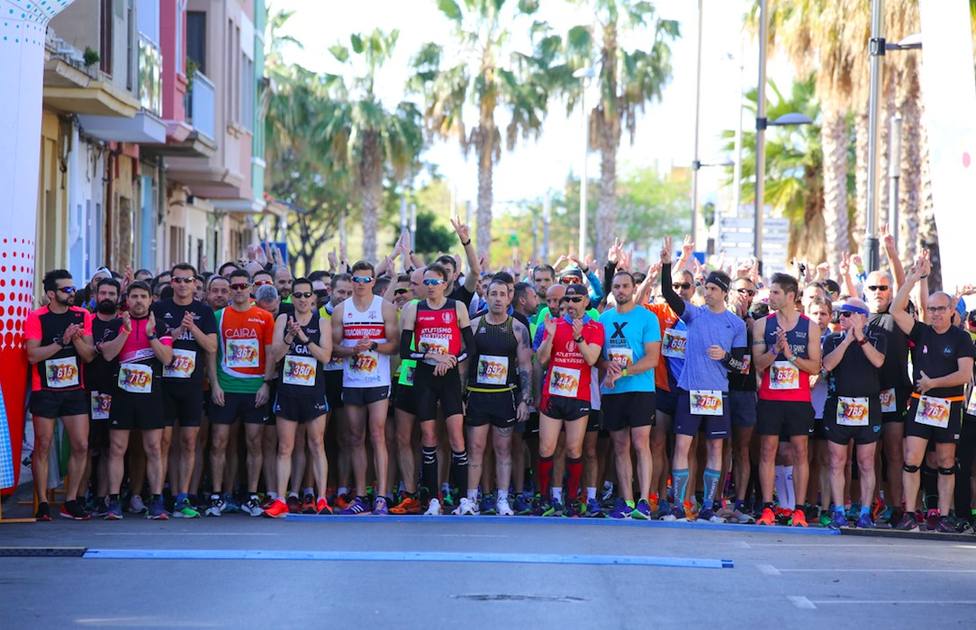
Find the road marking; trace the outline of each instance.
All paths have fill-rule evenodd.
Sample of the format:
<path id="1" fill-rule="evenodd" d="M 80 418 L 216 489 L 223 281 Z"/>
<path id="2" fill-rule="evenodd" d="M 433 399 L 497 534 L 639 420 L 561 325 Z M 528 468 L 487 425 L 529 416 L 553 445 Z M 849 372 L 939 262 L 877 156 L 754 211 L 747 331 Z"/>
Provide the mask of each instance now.
<path id="1" fill-rule="evenodd" d="M 699 558 L 566 554 L 447 552 L 415 551 L 273 550 L 213 549 L 90 549 L 84 555 L 84 559 L 130 559 L 175 560 L 207 559 L 218 560 L 288 560 L 414 562 L 457 562 L 531 564 L 627 565 L 691 568 L 733 568 L 732 560 Z"/>
<path id="2" fill-rule="evenodd" d="M 816 606 L 833 604 L 848 605 L 868 605 L 872 604 L 895 605 L 976 605 L 976 600 L 873 600 L 806 600 Z"/>
<path id="3" fill-rule="evenodd" d="M 773 566 L 769 564 L 759 564 L 755 566 L 761 573 L 765 575 L 776 576 L 781 575 L 780 571 Z"/>
<path id="4" fill-rule="evenodd" d="M 832 542 L 828 544 L 816 542 L 806 543 L 743 543 L 748 547 L 773 547 L 780 548 L 784 547 L 807 548 L 826 548 L 837 549 L 856 548 L 870 548 L 874 547 L 878 548 L 889 549 L 895 545 L 895 543 L 883 544 L 858 543 L 850 544 Z"/>
<path id="5" fill-rule="evenodd" d="M 223 537 L 230 536 L 281 536 L 281 533 L 253 533 L 229 531 L 223 532 L 185 532 L 175 531 L 173 532 L 96 532 L 95 536 L 137 536 L 141 537 L 146 536 L 177 536 L 181 537 L 186 536 L 199 536 L 203 537 L 210 536 L 219 536 Z"/>
<path id="6" fill-rule="evenodd" d="M 802 596 L 787 596 L 787 598 L 796 608 L 801 609 L 808 610 L 812 610 L 816 609 L 816 605 L 810 600 L 806 597 Z"/>
<path id="7" fill-rule="evenodd" d="M 79 625 L 101 627 L 130 627 L 193 628 L 214 628 L 223 626 L 222 622 L 210 622 L 195 620 L 175 621 L 171 615 L 164 617 L 120 617 L 80 618 L 73 620 Z"/>
<path id="8" fill-rule="evenodd" d="M 814 573 L 818 572 L 829 573 L 952 573 L 971 574 L 976 573 L 976 569 L 935 569 L 915 568 L 911 569 L 895 568 L 776 568 L 775 570 L 781 573 Z"/>

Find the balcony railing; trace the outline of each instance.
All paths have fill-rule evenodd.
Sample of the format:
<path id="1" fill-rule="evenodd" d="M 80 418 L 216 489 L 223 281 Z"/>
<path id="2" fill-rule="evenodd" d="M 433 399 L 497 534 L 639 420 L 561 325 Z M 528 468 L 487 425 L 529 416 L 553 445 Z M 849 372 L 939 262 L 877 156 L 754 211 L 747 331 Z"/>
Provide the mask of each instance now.
<path id="1" fill-rule="evenodd" d="M 162 116 L 162 55 L 157 45 L 140 33 L 138 45 L 138 94 L 141 107 L 157 116 Z"/>
<path id="2" fill-rule="evenodd" d="M 186 96 L 186 111 L 187 119 L 197 131 L 215 141 L 215 91 L 214 84 L 202 72 L 196 71 L 192 76 L 190 88 Z"/>

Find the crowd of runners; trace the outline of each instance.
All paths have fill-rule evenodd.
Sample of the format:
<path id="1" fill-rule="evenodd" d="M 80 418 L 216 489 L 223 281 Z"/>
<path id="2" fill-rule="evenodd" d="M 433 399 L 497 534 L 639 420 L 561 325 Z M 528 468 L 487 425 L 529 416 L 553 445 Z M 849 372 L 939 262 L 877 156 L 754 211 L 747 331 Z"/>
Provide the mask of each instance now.
<path id="1" fill-rule="evenodd" d="M 26 327 L 37 519 L 51 520 L 48 464 L 58 418 L 70 446 L 60 516 L 77 520 L 144 514 L 151 519 L 217 517 L 232 512 L 277 518 L 290 514 L 433 514 L 696 520 L 747 524 L 972 531 L 976 398 L 972 393 L 975 314 L 967 314 L 961 294 L 928 291 L 929 260 L 924 253 L 905 271 L 891 238 L 884 239 L 883 270 L 867 272 L 856 257 L 845 259 L 835 279 L 824 264 L 763 276 L 755 260 L 705 266 L 688 240 L 679 248 L 666 238 L 658 260 L 637 265 L 618 242 L 601 262 L 562 255 L 555 263 L 483 269 L 464 224 L 454 222 L 463 255 L 421 260 L 403 236 L 385 260 L 349 262 L 330 257 L 330 268 L 295 278 L 274 248 L 253 248 L 246 260 L 225 263 L 211 273 L 181 263 L 164 272 L 101 269 L 82 286 L 64 269 L 44 274 L 42 307 L 30 314 Z"/>

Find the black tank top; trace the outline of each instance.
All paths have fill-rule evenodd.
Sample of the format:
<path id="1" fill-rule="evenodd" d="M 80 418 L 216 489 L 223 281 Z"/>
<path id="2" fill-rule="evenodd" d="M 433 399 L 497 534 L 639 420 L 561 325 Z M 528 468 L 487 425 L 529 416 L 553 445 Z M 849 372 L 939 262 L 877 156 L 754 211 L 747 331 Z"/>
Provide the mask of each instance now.
<path id="1" fill-rule="evenodd" d="M 324 377 L 324 367 L 311 353 L 307 345 L 295 338 L 282 361 L 277 387 L 279 392 L 297 396 L 321 394 L 325 390 Z M 317 312 L 313 312 L 310 321 L 302 327 L 304 333 L 310 342 L 321 346 L 320 318 Z M 295 317 L 288 315 L 289 322 Z"/>
<path id="2" fill-rule="evenodd" d="M 504 323 L 497 325 L 487 322 L 486 316 L 482 316 L 474 335 L 474 345 L 469 370 L 469 388 L 504 391 L 512 389 L 516 382 L 515 375 L 518 365 L 518 341 L 513 331 L 513 318 L 509 315 Z"/>

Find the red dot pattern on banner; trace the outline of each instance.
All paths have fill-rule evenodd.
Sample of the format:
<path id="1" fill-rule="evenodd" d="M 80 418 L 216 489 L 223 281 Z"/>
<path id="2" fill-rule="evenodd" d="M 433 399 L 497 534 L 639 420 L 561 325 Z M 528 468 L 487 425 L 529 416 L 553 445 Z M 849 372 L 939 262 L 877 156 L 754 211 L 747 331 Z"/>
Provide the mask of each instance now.
<path id="1" fill-rule="evenodd" d="M 962 163 L 964 168 L 968 168 L 971 164 L 971 154 L 967 151 L 962 153 Z"/>
<path id="2" fill-rule="evenodd" d="M 33 298 L 34 240 L 16 237 L 5 237 L 0 240 L 2 252 L 0 271 L 0 350 L 12 348 L 23 348 L 25 320 L 31 309 Z"/>

